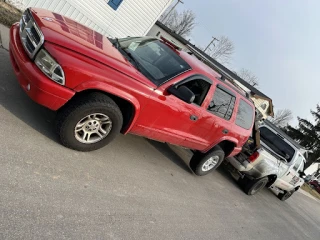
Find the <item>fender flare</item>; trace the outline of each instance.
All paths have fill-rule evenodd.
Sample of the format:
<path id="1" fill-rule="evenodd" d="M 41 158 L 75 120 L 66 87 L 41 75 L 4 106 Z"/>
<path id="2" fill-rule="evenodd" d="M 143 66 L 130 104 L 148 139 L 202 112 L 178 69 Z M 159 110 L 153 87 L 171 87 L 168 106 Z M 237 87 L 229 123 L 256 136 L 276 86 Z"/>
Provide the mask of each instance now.
<path id="1" fill-rule="evenodd" d="M 79 93 L 86 90 L 96 90 L 100 91 L 116 96 L 125 100 L 129 102 L 133 105 L 135 111 L 134 116 L 131 122 L 127 128 L 125 129 L 124 134 L 128 133 L 136 121 L 140 113 L 141 107 L 139 102 L 135 97 L 130 94 L 126 92 L 107 83 L 99 81 L 93 81 L 87 81 L 83 83 L 82 83 L 76 87 L 74 89 L 75 92 Z"/>
<path id="2" fill-rule="evenodd" d="M 224 142 L 222 141 L 227 141 L 231 142 L 235 144 L 235 149 L 238 144 L 238 140 L 235 138 L 229 136 L 225 136 L 221 138 L 218 141 L 214 142 L 211 146 L 204 150 L 204 152 L 206 152 L 213 148 L 215 146 L 220 144 L 218 143 Z"/>

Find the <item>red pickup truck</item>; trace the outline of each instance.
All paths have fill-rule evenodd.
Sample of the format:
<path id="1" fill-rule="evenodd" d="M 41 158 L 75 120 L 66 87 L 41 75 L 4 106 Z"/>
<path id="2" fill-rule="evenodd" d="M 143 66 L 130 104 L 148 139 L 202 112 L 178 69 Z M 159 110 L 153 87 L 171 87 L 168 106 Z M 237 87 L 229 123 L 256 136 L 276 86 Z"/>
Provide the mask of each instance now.
<path id="1" fill-rule="evenodd" d="M 191 169 L 198 175 L 204 175 L 219 166 L 225 156 L 233 156 L 240 152 L 243 145 L 251 134 L 255 112 L 254 104 L 233 86 L 226 81 L 217 73 L 193 56 L 177 49 L 170 43 L 156 38 L 144 37 L 131 37 L 120 39 L 110 39 L 64 16 L 43 9 L 29 8 L 24 12 L 20 22 L 13 25 L 10 30 L 10 56 L 13 67 L 20 84 L 29 97 L 39 104 L 57 112 L 56 129 L 62 144 L 69 148 L 81 151 L 89 151 L 101 148 L 110 142 L 119 133 L 129 133 L 191 149 L 195 153 L 190 162 Z"/>

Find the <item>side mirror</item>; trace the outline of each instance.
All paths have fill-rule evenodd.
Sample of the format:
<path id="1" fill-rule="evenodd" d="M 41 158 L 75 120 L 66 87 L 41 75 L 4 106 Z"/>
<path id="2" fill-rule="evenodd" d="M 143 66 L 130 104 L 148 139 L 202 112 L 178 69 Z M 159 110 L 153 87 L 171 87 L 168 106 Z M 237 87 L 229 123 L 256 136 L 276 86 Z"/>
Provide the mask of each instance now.
<path id="1" fill-rule="evenodd" d="M 181 86 L 177 88 L 175 87 L 177 86 L 172 85 L 172 86 L 168 88 L 168 92 L 173 95 L 185 102 L 188 103 L 192 103 L 195 99 L 195 95 L 189 88 L 185 86 Z"/>

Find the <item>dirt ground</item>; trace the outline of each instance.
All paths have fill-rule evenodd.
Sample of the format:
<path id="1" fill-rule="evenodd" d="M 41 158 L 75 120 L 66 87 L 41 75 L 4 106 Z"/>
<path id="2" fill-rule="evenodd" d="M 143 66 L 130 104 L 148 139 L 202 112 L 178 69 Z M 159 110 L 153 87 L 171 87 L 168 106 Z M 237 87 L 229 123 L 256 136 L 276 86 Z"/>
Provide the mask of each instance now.
<path id="1" fill-rule="evenodd" d="M 319 199 L 320 199 L 320 194 L 309 186 L 308 184 L 302 184 L 304 185 L 300 188 L 307 192 L 311 194 L 313 196 Z"/>
<path id="2" fill-rule="evenodd" d="M 10 26 L 14 23 L 19 21 L 21 17 L 21 11 L 8 4 L 4 2 L 0 1 L 0 24 L 2 24 L 9 27 Z"/>

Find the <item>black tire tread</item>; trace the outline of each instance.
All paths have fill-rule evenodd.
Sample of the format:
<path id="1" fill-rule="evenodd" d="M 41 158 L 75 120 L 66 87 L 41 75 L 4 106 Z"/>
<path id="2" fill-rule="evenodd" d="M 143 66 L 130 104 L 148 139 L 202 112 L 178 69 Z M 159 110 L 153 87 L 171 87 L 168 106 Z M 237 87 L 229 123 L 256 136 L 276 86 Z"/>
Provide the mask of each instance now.
<path id="1" fill-rule="evenodd" d="M 284 196 L 287 192 L 288 191 L 284 191 L 284 193 L 279 193 L 277 197 L 278 197 L 278 199 L 282 200 L 280 201 L 285 201 L 291 197 L 295 191 L 296 190 L 292 190 L 292 194 L 288 197 L 285 199 L 283 198 Z"/>
<path id="2" fill-rule="evenodd" d="M 118 130 L 120 131 L 123 121 L 123 117 L 121 111 L 115 102 L 111 98 L 106 95 L 102 93 L 97 92 L 93 92 L 86 95 L 84 95 L 78 98 L 73 99 L 60 109 L 57 114 L 56 121 L 56 131 L 59 137 L 62 144 L 67 147 L 76 150 L 78 150 L 67 141 L 66 140 L 65 131 L 63 131 L 66 124 L 66 120 L 84 109 L 98 107 L 104 107 L 111 110 L 116 114 L 121 127 Z M 94 144 L 90 144 L 85 151 L 90 151 L 98 149 Z M 111 141 L 115 136 L 108 137 Z"/>
<path id="3" fill-rule="evenodd" d="M 225 153 L 221 147 L 217 145 L 218 146 L 213 147 L 211 150 L 206 153 L 195 152 L 189 163 L 189 165 L 191 169 L 195 174 L 199 176 L 203 176 L 213 171 L 217 168 L 218 168 L 221 163 L 222 163 L 224 159 Z M 201 167 L 202 166 L 200 163 L 201 161 L 209 155 L 210 155 L 214 152 L 220 152 L 222 156 L 223 156 L 221 161 L 211 170 L 207 172 L 202 172 Z"/>
<path id="4" fill-rule="evenodd" d="M 254 195 L 251 192 L 252 189 L 255 184 L 263 180 L 267 180 L 266 184 L 267 186 L 268 181 L 268 177 L 263 177 L 263 178 L 252 180 L 247 178 L 242 181 L 241 184 L 244 192 L 248 195 Z M 254 193 L 254 194 L 258 193 L 261 189 L 259 191 Z"/>

